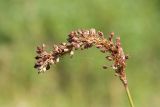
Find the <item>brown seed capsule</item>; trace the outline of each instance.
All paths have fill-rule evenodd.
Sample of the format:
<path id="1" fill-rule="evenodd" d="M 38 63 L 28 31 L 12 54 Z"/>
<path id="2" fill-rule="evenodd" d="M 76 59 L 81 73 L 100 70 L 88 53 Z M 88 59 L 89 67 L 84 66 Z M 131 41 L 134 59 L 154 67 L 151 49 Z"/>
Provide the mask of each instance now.
<path id="1" fill-rule="evenodd" d="M 100 52 L 101 51 L 103 53 L 107 52 L 106 51 L 106 49 L 105 48 L 101 48 Z"/>
<path id="2" fill-rule="evenodd" d="M 103 65 L 103 69 L 107 69 L 108 67 L 109 66 Z"/>
<path id="3" fill-rule="evenodd" d="M 90 35 L 89 30 L 85 30 L 87 31 L 84 31 L 84 35 L 89 35 L 89 33 Z"/>
<path id="4" fill-rule="evenodd" d="M 37 68 L 41 66 L 39 64 L 35 64 L 34 67 L 35 68 Z"/>
<path id="5" fill-rule="evenodd" d="M 98 31 L 98 35 L 101 37 L 103 36 L 103 32 Z"/>
<path id="6" fill-rule="evenodd" d="M 53 59 L 51 59 L 50 62 L 52 64 L 54 64 L 55 63 Z"/>
<path id="7" fill-rule="evenodd" d="M 59 58 L 58 59 L 57 57 L 56 62 L 59 62 Z"/>
<path id="8" fill-rule="evenodd" d="M 41 47 L 37 47 L 36 53 L 39 54 L 41 54 L 43 51 Z"/>
<path id="9" fill-rule="evenodd" d="M 47 70 L 51 69 L 50 68 L 50 65 L 48 63 L 46 69 Z"/>
<path id="10" fill-rule="evenodd" d="M 67 44 L 64 42 L 61 44 L 65 46 Z"/>
<path id="11" fill-rule="evenodd" d="M 37 59 L 42 58 L 40 56 L 36 56 L 35 59 Z"/>
<path id="12" fill-rule="evenodd" d="M 96 45 L 97 48 L 102 48 L 104 46 L 100 45 Z"/>
<path id="13" fill-rule="evenodd" d="M 92 35 L 96 34 L 96 30 L 93 28 L 89 30 L 89 34 Z"/>
<path id="14" fill-rule="evenodd" d="M 71 33 L 67 36 L 71 37 L 74 37 L 74 31 L 70 32 Z"/>
<path id="15" fill-rule="evenodd" d="M 129 56 L 127 55 L 125 55 L 125 59 L 129 59 Z"/>
<path id="16" fill-rule="evenodd" d="M 64 51 L 65 52 L 66 52 L 70 49 L 65 48 Z"/>
<path id="17" fill-rule="evenodd" d="M 82 30 L 79 29 L 77 32 L 79 33 L 77 34 L 81 34 L 79 35 L 83 34 Z"/>
<path id="18" fill-rule="evenodd" d="M 113 59 L 111 56 L 106 56 L 106 60 L 107 59 L 110 61 L 114 60 Z"/>
<path id="19" fill-rule="evenodd" d="M 72 57 L 74 55 L 74 51 L 71 51 L 70 54 Z"/>
<path id="20" fill-rule="evenodd" d="M 112 38 L 114 36 L 114 32 L 112 32 L 110 34 Z"/>
<path id="21" fill-rule="evenodd" d="M 43 42 L 42 48 L 44 49 L 46 46 Z"/>

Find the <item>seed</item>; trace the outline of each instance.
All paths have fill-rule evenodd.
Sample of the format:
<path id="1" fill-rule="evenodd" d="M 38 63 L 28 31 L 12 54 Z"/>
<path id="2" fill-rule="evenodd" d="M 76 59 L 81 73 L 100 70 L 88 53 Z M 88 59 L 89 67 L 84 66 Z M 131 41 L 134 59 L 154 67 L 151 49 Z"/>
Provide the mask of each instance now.
<path id="1" fill-rule="evenodd" d="M 59 62 L 59 58 L 58 59 L 57 57 L 56 62 Z"/>
<path id="2" fill-rule="evenodd" d="M 74 55 L 74 51 L 71 51 L 70 54 L 71 56 Z"/>
<path id="3" fill-rule="evenodd" d="M 103 33 L 99 31 L 98 30 L 98 34 L 101 38 L 103 35 Z"/>
<path id="4" fill-rule="evenodd" d="M 50 68 L 50 65 L 48 63 L 46 69 L 47 70 L 51 69 Z"/>
<path id="5" fill-rule="evenodd" d="M 112 67 L 115 71 L 117 68 L 118 67 L 112 66 Z"/>
<path id="6" fill-rule="evenodd" d="M 103 69 L 107 69 L 108 67 L 109 66 L 103 65 Z"/>
<path id="7" fill-rule="evenodd" d="M 52 58 L 50 61 L 51 64 L 54 64 L 54 62 Z"/>
<path id="8" fill-rule="evenodd" d="M 44 48 L 47 46 L 44 44 L 41 46 Z"/>
<path id="9" fill-rule="evenodd" d="M 96 45 L 97 48 L 102 48 L 102 45 Z"/>
<path id="10" fill-rule="evenodd" d="M 70 49 L 65 48 L 64 51 L 65 52 L 66 52 Z"/>
<path id="11" fill-rule="evenodd" d="M 67 44 L 64 42 L 61 44 L 65 46 Z"/>
<path id="12" fill-rule="evenodd" d="M 93 28 L 91 29 L 89 30 L 91 31 L 89 31 L 91 35 L 92 35 L 96 34 L 96 30 Z"/>
<path id="13" fill-rule="evenodd" d="M 111 56 L 106 56 L 106 60 L 107 58 L 110 62 L 111 61 L 113 60 Z"/>

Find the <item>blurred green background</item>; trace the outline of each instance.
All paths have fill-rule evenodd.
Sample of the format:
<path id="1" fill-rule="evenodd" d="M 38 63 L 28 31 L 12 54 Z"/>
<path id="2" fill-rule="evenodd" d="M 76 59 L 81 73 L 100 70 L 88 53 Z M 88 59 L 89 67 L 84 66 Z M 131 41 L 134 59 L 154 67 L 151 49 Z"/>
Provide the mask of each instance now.
<path id="1" fill-rule="evenodd" d="M 52 48 L 53 44 L 65 41 L 69 32 L 81 28 L 86 28 L 84 29 L 95 28 L 103 32 L 107 37 L 109 32 L 114 31 L 116 35 L 121 37 L 122 45 L 124 47 L 124 51 L 129 54 L 130 58 L 127 63 L 127 68 L 126 70 L 128 78 L 130 90 L 134 100 L 136 107 L 160 107 L 160 74 L 159 70 L 160 62 L 160 35 L 159 37 L 160 29 L 160 0 L 0 0 L 0 107 L 129 107 L 129 103 L 124 88 L 118 78 L 114 76 L 114 71 L 111 69 L 106 70 L 102 69 L 102 65 L 109 63 L 104 59 L 104 55 L 94 48 L 83 51 L 77 51 L 72 59 L 66 56 L 55 66 L 55 65 L 46 73 L 39 75 L 37 74 L 37 70 L 33 68 L 35 60 L 34 57 L 36 55 L 35 50 L 37 45 L 41 45 L 43 43 L 47 44 L 47 48 Z"/>

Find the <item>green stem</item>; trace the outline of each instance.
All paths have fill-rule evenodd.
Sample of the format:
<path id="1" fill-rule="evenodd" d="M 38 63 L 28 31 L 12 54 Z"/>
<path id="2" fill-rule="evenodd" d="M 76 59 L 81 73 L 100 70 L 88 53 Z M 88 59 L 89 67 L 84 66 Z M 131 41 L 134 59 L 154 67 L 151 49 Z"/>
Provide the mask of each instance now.
<path id="1" fill-rule="evenodd" d="M 127 94 L 131 107 L 134 107 L 134 104 L 129 90 L 128 85 L 126 85 L 125 88 Z"/>

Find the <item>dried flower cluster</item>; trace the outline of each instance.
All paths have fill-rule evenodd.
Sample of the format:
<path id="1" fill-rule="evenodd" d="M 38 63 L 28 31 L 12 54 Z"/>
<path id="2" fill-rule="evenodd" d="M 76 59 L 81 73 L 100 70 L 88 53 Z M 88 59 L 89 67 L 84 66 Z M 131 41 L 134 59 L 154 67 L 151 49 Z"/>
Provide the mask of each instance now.
<path id="1" fill-rule="evenodd" d="M 124 85 L 127 85 L 127 81 L 125 72 L 126 64 L 126 59 L 128 59 L 128 56 L 125 55 L 121 46 L 120 39 L 120 37 L 117 37 L 115 42 L 113 42 L 113 40 L 114 32 L 110 33 L 110 35 L 108 39 L 105 39 L 103 33 L 99 31 L 98 32 L 94 29 L 91 29 L 87 30 L 82 30 L 72 31 L 68 36 L 67 43 L 61 43 L 57 45 L 54 45 L 53 49 L 50 53 L 46 52 L 44 43 L 42 47 L 37 47 L 37 49 L 36 51 L 38 55 L 34 58 L 36 58 L 36 63 L 34 67 L 38 69 L 38 73 L 44 72 L 49 69 L 50 69 L 50 65 L 55 64 L 58 62 L 60 57 L 68 53 L 72 56 L 73 55 L 75 50 L 79 49 L 83 50 L 84 49 L 91 48 L 89 47 L 95 46 L 103 53 L 110 53 L 110 55 L 105 57 L 107 60 L 112 61 L 114 62 L 112 66 L 112 67 L 115 71 L 116 75 L 119 76 L 120 80 L 122 81 Z M 108 68 L 106 67 L 108 66 L 103 66 L 104 69 Z"/>

